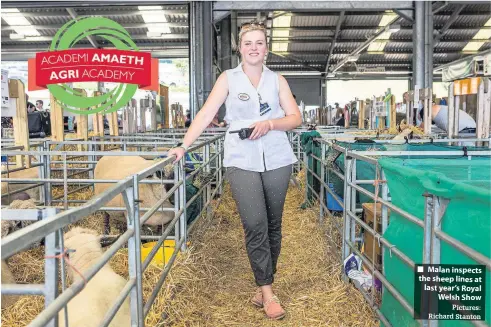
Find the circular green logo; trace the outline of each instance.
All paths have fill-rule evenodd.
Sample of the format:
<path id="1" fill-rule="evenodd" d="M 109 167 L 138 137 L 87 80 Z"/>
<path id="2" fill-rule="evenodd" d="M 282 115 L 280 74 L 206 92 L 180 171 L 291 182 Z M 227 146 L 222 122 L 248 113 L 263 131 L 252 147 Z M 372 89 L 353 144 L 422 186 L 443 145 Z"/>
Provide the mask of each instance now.
<path id="1" fill-rule="evenodd" d="M 68 50 L 81 40 L 92 35 L 97 35 L 109 41 L 119 50 L 131 50 L 138 51 L 136 44 L 132 41 L 128 32 L 119 24 L 109 19 L 102 17 L 85 17 L 77 20 L 73 20 L 65 24 L 56 34 L 53 39 L 50 47 L 50 51 L 55 51 Z M 120 83 L 117 87 L 105 94 L 99 96 L 87 97 L 71 88 L 65 84 L 52 84 L 46 86 L 63 109 L 73 113 L 80 114 L 110 113 L 116 111 L 128 103 L 132 98 L 138 89 L 138 85 L 132 84 Z M 78 110 L 75 108 L 91 108 L 87 110 Z"/>

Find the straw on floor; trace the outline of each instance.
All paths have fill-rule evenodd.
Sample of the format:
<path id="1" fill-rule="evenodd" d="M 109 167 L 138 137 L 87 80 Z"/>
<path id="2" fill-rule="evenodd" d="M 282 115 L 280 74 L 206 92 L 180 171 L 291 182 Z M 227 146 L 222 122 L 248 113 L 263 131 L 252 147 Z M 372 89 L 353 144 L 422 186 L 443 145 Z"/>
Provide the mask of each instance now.
<path id="1" fill-rule="evenodd" d="M 266 319 L 262 310 L 253 306 L 249 301 L 256 288 L 245 249 L 243 232 L 237 210 L 227 185 L 220 204 L 213 218 L 201 217 L 190 238 L 191 245 L 188 251 L 178 257 L 146 320 L 146 326 L 158 327 L 219 326 L 322 326 L 378 326 L 374 313 L 357 290 L 340 279 L 340 256 L 335 244 L 339 243 L 339 235 L 335 235 L 332 223 L 328 218 L 322 227 L 318 222 L 318 206 L 303 210 L 299 208 L 304 200 L 303 183 L 301 188 L 292 186 L 288 192 L 283 221 L 283 246 L 274 288 L 288 313 L 283 322 L 274 322 Z M 6 327 L 26 326 L 43 308 L 42 297 L 24 297 L 13 306 L 2 311 L 2 325 Z M 23 277 L 18 282 L 42 282 L 42 249 L 35 249 L 23 254 L 22 260 L 15 259 L 13 271 Z M 151 265 L 143 276 L 144 302 L 148 298 L 161 273 L 162 269 Z M 121 249 L 111 261 L 112 268 L 121 275 L 127 277 L 128 265 L 126 249 Z M 91 225 L 96 229 L 100 228 L 100 217 L 84 218 L 84 224 Z"/>

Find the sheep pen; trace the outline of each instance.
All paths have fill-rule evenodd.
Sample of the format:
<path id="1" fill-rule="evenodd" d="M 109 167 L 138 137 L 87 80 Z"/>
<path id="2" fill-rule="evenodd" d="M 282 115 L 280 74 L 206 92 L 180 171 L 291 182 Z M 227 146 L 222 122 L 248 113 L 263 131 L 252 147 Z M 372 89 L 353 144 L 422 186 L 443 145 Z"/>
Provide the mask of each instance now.
<path id="1" fill-rule="evenodd" d="M 263 311 L 250 305 L 249 300 L 256 288 L 244 245 L 242 226 L 228 185 L 226 183 L 221 201 L 213 217 L 207 218 L 205 214 L 199 219 L 189 238 L 191 244 L 188 250 L 178 256 L 145 321 L 146 326 L 272 326 L 276 323 L 265 319 Z M 342 281 L 339 260 L 335 246 L 339 241 L 339 236 L 330 219 L 326 217 L 323 225 L 318 224 L 318 207 L 300 209 L 304 196 L 304 178 L 299 178 L 302 187 L 290 187 L 285 204 L 283 228 L 283 248 L 280 258 L 275 288 L 287 311 L 287 316 L 282 322 L 282 326 L 378 326 L 376 317 L 360 293 L 351 285 Z M 44 251 L 41 247 L 13 256 L 10 261 L 18 283 L 43 282 L 43 259 Z M 11 327 L 26 326 L 43 308 L 43 297 L 23 296 L 16 304 L 2 311 L 2 326 Z M 162 271 L 158 266 L 150 265 L 143 275 L 144 302 L 148 298 Z M 126 249 L 120 249 L 110 262 L 112 269 L 122 277 L 128 279 L 128 258 Z M 104 227 L 99 213 L 86 218 L 74 225 L 95 229 L 102 234 Z"/>

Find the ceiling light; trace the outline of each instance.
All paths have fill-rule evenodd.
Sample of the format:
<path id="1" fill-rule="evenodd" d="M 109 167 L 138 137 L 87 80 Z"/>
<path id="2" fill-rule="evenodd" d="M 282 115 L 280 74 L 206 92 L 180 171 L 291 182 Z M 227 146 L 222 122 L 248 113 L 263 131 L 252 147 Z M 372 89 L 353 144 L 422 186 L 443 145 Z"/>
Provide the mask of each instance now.
<path id="1" fill-rule="evenodd" d="M 386 30 L 387 31 L 391 33 L 394 33 L 400 31 L 401 27 L 399 24 L 390 24 L 392 25 L 387 25 Z"/>
<path id="2" fill-rule="evenodd" d="M 275 52 L 286 52 L 288 48 L 288 43 L 284 42 L 274 42 L 272 45 L 272 50 Z"/>
<path id="3" fill-rule="evenodd" d="M 21 34 L 13 33 L 11 34 L 10 35 L 10 39 L 14 40 L 18 40 L 26 38 L 25 37 L 25 35 Z"/>
<path id="4" fill-rule="evenodd" d="M 171 31 L 169 27 L 165 24 L 157 24 L 160 23 L 167 23 L 167 18 L 166 20 L 165 12 L 163 11 L 161 6 L 139 6 L 140 13 L 145 23 L 149 24 L 147 26 L 148 32 L 153 33 L 169 34 Z"/>
<path id="5" fill-rule="evenodd" d="M 397 15 L 392 13 L 390 14 L 384 14 L 381 19 L 378 26 L 380 27 L 384 27 L 393 21 L 397 16 Z"/>
<path id="6" fill-rule="evenodd" d="M 273 19 L 273 27 L 290 27 L 291 21 L 291 15 L 286 14 L 288 15 L 283 15 L 279 17 Z"/>
<path id="7" fill-rule="evenodd" d="M 21 34 L 27 36 L 40 36 L 40 34 L 30 22 L 25 18 L 23 14 L 18 11 L 18 9 L 13 8 L 6 10 L 2 10 L 2 17 L 9 26 L 12 26 L 12 28 L 17 34 Z"/>
<path id="8" fill-rule="evenodd" d="M 487 27 L 489 28 L 487 29 L 483 28 L 479 30 L 473 38 L 474 39 L 487 39 L 491 38 L 491 30 L 489 27 L 491 27 L 491 19 L 489 19 L 484 25 L 483 27 Z M 484 42 L 473 42 L 471 41 L 464 47 L 462 51 L 465 52 L 473 51 L 477 51 L 486 43 Z"/>
<path id="9" fill-rule="evenodd" d="M 159 32 L 150 32 L 150 31 L 146 33 L 147 37 L 152 38 L 154 38 L 161 37 L 163 33 Z"/>
<path id="10" fill-rule="evenodd" d="M 289 37 L 289 30 L 273 30 L 273 37 Z"/>
<path id="11" fill-rule="evenodd" d="M 355 62 L 359 59 L 360 55 L 358 54 L 354 55 L 348 56 L 347 61 L 350 62 Z"/>
<path id="12" fill-rule="evenodd" d="M 329 78 L 333 78 L 337 75 L 334 73 L 328 73 L 327 76 Z"/>
<path id="13" fill-rule="evenodd" d="M 149 11 L 149 10 L 153 11 L 157 10 L 158 11 L 162 10 L 162 6 L 138 6 L 138 10 L 143 11 Z"/>

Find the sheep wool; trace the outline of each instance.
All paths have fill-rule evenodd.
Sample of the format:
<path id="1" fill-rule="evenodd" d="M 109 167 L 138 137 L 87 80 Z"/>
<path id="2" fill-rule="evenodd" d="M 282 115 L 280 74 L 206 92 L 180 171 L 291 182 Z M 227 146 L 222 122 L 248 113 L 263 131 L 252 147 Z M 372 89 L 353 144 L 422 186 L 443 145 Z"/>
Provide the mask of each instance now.
<path id="1" fill-rule="evenodd" d="M 91 327 L 99 326 L 106 313 L 110 309 L 126 283 L 125 279 L 113 271 L 109 264 L 106 264 L 68 304 L 69 326 Z M 84 275 L 101 257 L 103 253 L 100 243 L 100 236 L 95 231 L 88 229 L 79 227 L 75 227 L 64 235 L 65 247 L 76 251 L 70 253 L 70 262 L 74 266 Z M 112 321 L 109 325 L 111 327 L 123 327 L 131 325 L 129 297 L 127 298 Z M 82 278 L 69 265 L 68 273 L 72 281 L 77 281 Z M 64 308 L 59 313 L 59 327 L 65 327 Z"/>
<path id="2" fill-rule="evenodd" d="M 105 156 L 100 159 L 95 167 L 94 176 L 95 180 L 102 179 L 111 179 L 122 180 L 147 168 L 155 164 L 155 161 L 150 161 L 138 156 L 125 156 L 117 157 Z M 166 193 L 165 188 L 159 184 L 140 184 L 139 191 L 140 208 L 149 208 L 156 204 Z M 169 211 L 157 212 L 145 223 L 149 225 L 154 226 L 165 224 L 174 219 L 174 212 Z M 95 197 L 105 191 L 105 190 L 114 186 L 114 184 L 106 183 L 95 183 Z M 106 204 L 109 207 L 120 207 L 125 208 L 125 206 L 122 195 L 119 195 Z M 108 212 L 111 218 L 126 222 L 125 213 L 119 212 Z M 174 208 L 168 199 L 163 205 L 164 208 Z M 140 210 L 140 219 L 146 213 Z"/>
<path id="3" fill-rule="evenodd" d="M 7 175 L 6 173 L 2 174 L 2 178 L 18 178 L 39 179 L 39 172 L 38 167 L 33 167 L 35 168 L 31 168 L 18 171 L 12 172 Z M 28 186 L 32 186 L 35 184 L 16 184 L 10 183 L 9 186 L 7 182 L 1 182 L 1 195 L 8 193 L 9 191 L 12 192 Z M 39 187 L 38 187 L 24 191 L 33 199 L 39 199 Z M 3 198 L 1 203 L 5 205 L 10 203 L 7 203 L 8 197 Z M 13 199 L 10 199 L 11 202 Z"/>

